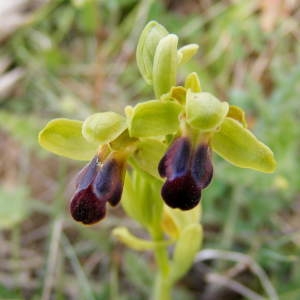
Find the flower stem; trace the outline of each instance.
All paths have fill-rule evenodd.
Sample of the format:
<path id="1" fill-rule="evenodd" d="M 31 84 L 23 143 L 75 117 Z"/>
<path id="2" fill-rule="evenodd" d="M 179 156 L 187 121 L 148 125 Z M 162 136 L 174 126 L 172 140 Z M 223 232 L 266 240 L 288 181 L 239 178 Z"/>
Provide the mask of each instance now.
<path id="1" fill-rule="evenodd" d="M 153 300 L 171 300 L 171 282 L 161 277 L 158 273 L 155 282 L 153 296 Z"/>
<path id="2" fill-rule="evenodd" d="M 153 294 L 153 300 L 171 300 L 171 283 L 169 275 L 169 267 L 170 269 L 168 255 L 166 246 L 162 245 L 158 245 L 154 250 L 154 254 L 158 269 L 158 272 L 156 276 Z M 159 242 L 163 241 L 163 233 L 159 230 L 155 230 L 153 231 L 149 231 L 154 241 Z"/>

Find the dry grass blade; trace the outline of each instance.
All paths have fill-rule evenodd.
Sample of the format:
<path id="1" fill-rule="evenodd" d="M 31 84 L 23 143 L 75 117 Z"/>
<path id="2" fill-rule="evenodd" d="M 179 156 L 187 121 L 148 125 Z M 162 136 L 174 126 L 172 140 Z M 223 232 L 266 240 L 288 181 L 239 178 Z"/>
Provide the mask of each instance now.
<path id="1" fill-rule="evenodd" d="M 12 70 L 8 72 L 7 72 L 0 76 L 0 99 L 8 96 L 14 88 L 15 86 L 18 82 L 24 75 L 25 71 L 21 68 L 16 68 Z"/>
<path id="2" fill-rule="evenodd" d="M 249 256 L 240 253 L 220 250 L 210 249 L 206 249 L 196 254 L 195 262 L 198 262 L 206 260 L 217 259 L 233 261 L 241 263 L 247 264 L 252 272 L 258 277 L 266 293 L 270 299 L 275 300 L 279 300 L 278 296 L 267 275 L 263 269 Z"/>
<path id="3" fill-rule="evenodd" d="M 51 296 L 51 290 L 53 286 L 55 274 L 56 264 L 57 263 L 59 247 L 61 236 L 63 225 L 63 220 L 61 219 L 57 219 L 54 223 L 52 232 L 52 236 L 50 244 L 49 253 L 47 264 L 47 272 L 45 278 L 43 291 L 41 299 L 44 300 L 49 300 Z"/>
<path id="4" fill-rule="evenodd" d="M 209 274 L 206 276 L 206 280 L 211 283 L 213 283 L 217 285 L 221 285 L 226 287 L 247 298 L 247 299 L 254 300 L 264 300 L 264 297 L 263 297 L 236 281 L 228 278 L 224 276 L 217 274 Z"/>

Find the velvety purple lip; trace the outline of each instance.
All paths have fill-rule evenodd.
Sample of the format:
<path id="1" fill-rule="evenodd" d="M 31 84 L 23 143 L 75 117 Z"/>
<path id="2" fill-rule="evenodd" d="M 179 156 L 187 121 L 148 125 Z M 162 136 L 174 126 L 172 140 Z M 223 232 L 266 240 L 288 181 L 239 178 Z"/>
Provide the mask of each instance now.
<path id="1" fill-rule="evenodd" d="M 71 200 L 70 207 L 70 211 L 72 216 L 75 220 L 83 223 L 84 224 L 93 224 L 98 222 L 104 218 L 106 213 L 106 203 L 108 202 L 113 206 L 117 205 L 120 201 L 123 188 L 123 170 L 124 166 L 123 162 L 119 161 L 112 157 L 107 159 L 104 163 L 100 165 L 96 156 L 82 169 L 78 175 L 76 186 L 76 191 Z"/>
<path id="2" fill-rule="evenodd" d="M 175 140 L 169 148 L 159 164 L 158 170 L 160 175 L 167 178 L 161 190 L 161 194 L 166 204 L 173 208 L 178 208 L 184 210 L 189 210 L 196 206 L 200 201 L 202 189 L 206 187 L 211 181 L 213 173 L 213 169 L 210 156 L 210 149 L 207 144 L 200 144 L 193 150 L 190 140 L 186 137 L 180 137 Z"/>

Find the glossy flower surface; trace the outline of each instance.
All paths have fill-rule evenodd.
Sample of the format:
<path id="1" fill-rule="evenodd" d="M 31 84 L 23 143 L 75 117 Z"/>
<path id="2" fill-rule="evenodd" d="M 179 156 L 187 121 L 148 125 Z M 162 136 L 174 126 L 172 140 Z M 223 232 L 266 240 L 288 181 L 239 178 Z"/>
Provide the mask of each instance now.
<path id="1" fill-rule="evenodd" d="M 201 196 L 201 191 L 210 183 L 213 173 L 213 169 L 210 156 L 210 149 L 207 144 L 200 144 L 193 148 L 191 142 L 187 137 L 179 137 L 171 145 L 162 159 L 159 164 L 159 174 L 167 179 L 162 188 L 161 194 L 166 204 L 173 208 L 178 208 L 184 210 L 188 210 L 193 208 L 199 203 Z"/>
<path id="2" fill-rule="evenodd" d="M 103 164 L 98 162 L 98 156 L 95 156 L 88 165 L 86 165 L 78 175 L 75 193 L 71 200 L 70 207 L 71 214 L 75 220 L 83 223 L 84 224 L 93 224 L 104 218 L 106 213 L 106 203 L 108 202 L 113 206 L 117 205 L 120 201 L 123 188 L 123 176 L 124 164 L 122 160 L 117 159 L 113 156 L 109 156 L 104 162 Z"/>

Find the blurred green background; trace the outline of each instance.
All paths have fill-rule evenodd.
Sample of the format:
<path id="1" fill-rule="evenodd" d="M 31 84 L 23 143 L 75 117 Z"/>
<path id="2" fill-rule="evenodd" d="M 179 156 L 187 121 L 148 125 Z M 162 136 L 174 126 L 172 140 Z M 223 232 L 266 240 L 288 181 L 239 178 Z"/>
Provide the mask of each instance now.
<path id="1" fill-rule="evenodd" d="M 213 182 L 203 194 L 203 221 L 205 236 L 204 247 L 244 253 L 255 260 L 266 271 L 281 300 L 300 300 L 300 104 L 300 6 L 297 0 L 214 1 L 210 0 L 165 1 L 137 0 L 13 0 L 0 2 L 0 255 L 0 299 L 148 299 L 153 278 L 153 259 L 149 253 L 143 254 L 127 250 L 110 236 L 111 229 L 122 224 L 143 235 L 136 223 L 126 218 L 121 208 L 110 210 L 108 219 L 95 226 L 87 228 L 77 224 L 70 218 L 67 207 L 73 188 L 73 178 L 83 164 L 54 156 L 41 149 L 37 142 L 38 131 L 52 118 L 63 117 L 83 119 L 93 112 L 111 110 L 122 112 L 125 105 L 153 98 L 151 88 L 145 84 L 139 75 L 135 61 L 135 47 L 141 30 L 148 20 L 155 19 L 181 38 L 182 43 L 197 43 L 201 47 L 198 55 L 180 70 L 179 83 L 191 70 L 198 73 L 204 90 L 213 93 L 219 98 L 240 106 L 246 111 L 249 125 L 259 138 L 272 148 L 278 161 L 278 170 L 272 175 L 261 174 L 248 170 L 235 168 L 214 156 L 215 174 Z M 228 287 L 218 286 L 208 274 L 215 273 L 227 276 L 234 266 L 216 260 L 197 264 L 177 286 L 173 299 L 246 299 Z M 245 264 L 232 278 L 259 294 L 264 296 L 263 287 Z"/>

